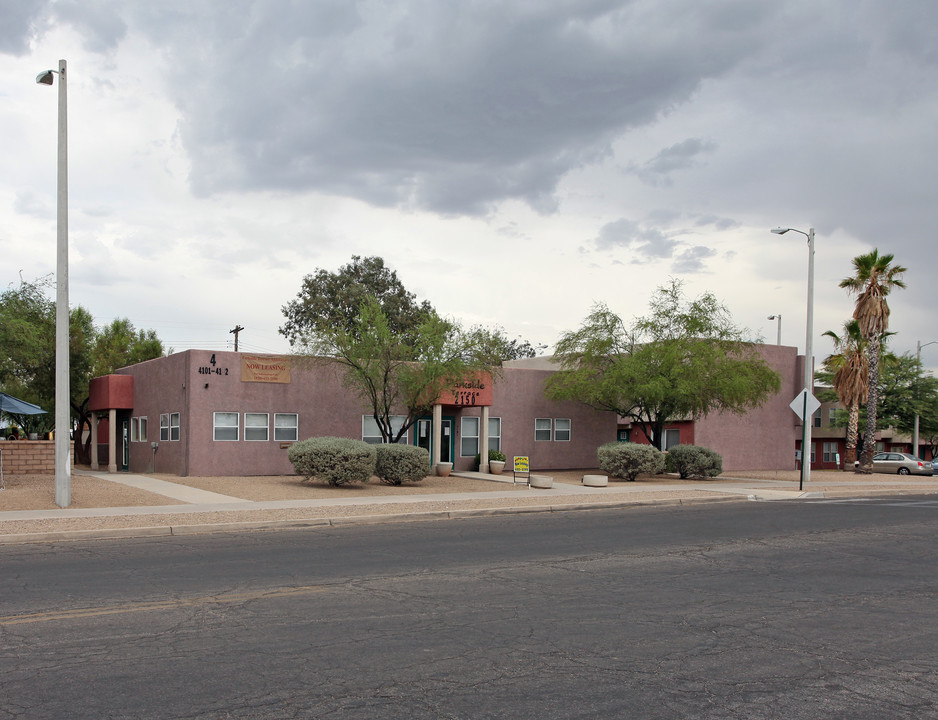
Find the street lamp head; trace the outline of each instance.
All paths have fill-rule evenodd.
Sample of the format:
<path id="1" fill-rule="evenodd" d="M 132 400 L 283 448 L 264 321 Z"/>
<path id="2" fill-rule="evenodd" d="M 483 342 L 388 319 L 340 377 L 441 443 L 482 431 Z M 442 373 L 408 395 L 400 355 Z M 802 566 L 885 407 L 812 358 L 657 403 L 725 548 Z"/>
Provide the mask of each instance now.
<path id="1" fill-rule="evenodd" d="M 37 84 L 53 85 L 53 77 L 56 71 L 50 69 L 42 72 L 37 75 L 36 80 Z"/>
<path id="2" fill-rule="evenodd" d="M 767 319 L 772 320 L 774 320 L 778 318 L 782 318 L 780 314 L 774 314 L 769 316 L 768 315 Z"/>
<path id="3" fill-rule="evenodd" d="M 778 228 L 771 229 L 771 233 L 775 234 L 779 234 L 781 235 L 787 233 L 792 228 L 786 228 L 776 227 Z"/>

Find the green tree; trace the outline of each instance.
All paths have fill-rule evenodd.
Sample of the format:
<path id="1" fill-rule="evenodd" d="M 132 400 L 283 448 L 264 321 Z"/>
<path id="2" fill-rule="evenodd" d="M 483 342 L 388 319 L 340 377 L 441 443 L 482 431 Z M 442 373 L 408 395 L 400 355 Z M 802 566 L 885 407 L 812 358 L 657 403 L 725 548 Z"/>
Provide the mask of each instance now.
<path id="1" fill-rule="evenodd" d="M 377 299 L 366 296 L 350 327 L 342 325 L 320 329 L 306 341 L 304 349 L 310 360 L 337 364 L 343 371 L 345 385 L 359 396 L 371 411 L 385 442 L 397 442 L 418 418 L 429 413 L 442 392 L 476 373 L 497 374 L 500 365 L 499 344 L 493 340 L 493 332 L 478 328 L 466 332 L 456 323 L 429 312 L 417 327 L 412 339 L 399 334 Z M 393 424 L 393 415 L 405 415 L 404 424 Z"/>
<path id="2" fill-rule="evenodd" d="M 844 323 L 842 334 L 838 335 L 833 331 L 827 331 L 823 334 L 833 339 L 835 351 L 824 360 L 824 372 L 826 372 L 839 400 L 844 407 L 848 417 L 846 439 L 846 455 L 844 467 L 852 467 L 857 458 L 859 418 L 860 407 L 867 401 L 868 391 L 868 357 L 866 351 L 866 343 L 857 321 L 853 319 Z M 819 379 L 824 380 L 824 375 L 819 372 Z"/>
<path id="3" fill-rule="evenodd" d="M 429 301 L 418 302 L 415 295 L 407 290 L 397 276 L 396 272 L 387 267 L 381 257 L 361 257 L 354 254 L 350 263 L 342 266 L 336 274 L 322 268 L 304 278 L 301 289 L 294 300 L 281 308 L 287 322 L 278 330 L 293 346 L 305 344 L 310 337 L 322 334 L 328 336 L 337 330 L 349 333 L 355 330 L 360 309 L 367 298 L 375 298 L 386 318 L 391 331 L 411 341 L 415 340 L 420 326 L 434 311 Z"/>
<path id="4" fill-rule="evenodd" d="M 93 352 L 93 376 L 96 377 L 112 373 L 117 369 L 162 356 L 165 348 L 154 330 L 137 330 L 128 318 L 118 318 L 100 330 L 95 337 Z"/>
<path id="5" fill-rule="evenodd" d="M 546 394 L 556 400 L 577 400 L 598 409 L 612 411 L 635 422 L 655 448 L 661 449 L 664 426 L 675 419 L 696 419 L 712 412 L 742 413 L 760 405 L 780 389 L 780 378 L 751 343 L 743 342 L 743 332 L 734 325 L 728 311 L 710 292 L 687 302 L 680 282 L 673 279 L 669 285 L 657 288 L 650 304 L 650 314 L 635 321 L 630 329 L 603 304 L 597 304 L 580 329 L 564 334 L 556 346 L 556 357 L 562 368 L 547 381 Z"/>
<path id="6" fill-rule="evenodd" d="M 853 259 L 854 274 L 842 280 L 839 286 L 857 297 L 853 315 L 867 344 L 868 374 L 867 418 L 864 432 L 862 452 L 857 472 L 872 473 L 872 459 L 875 449 L 875 434 L 877 427 L 877 414 L 880 362 L 883 338 L 887 332 L 890 313 L 887 297 L 894 288 L 905 288 L 904 284 L 900 278 L 907 268 L 892 264 L 895 257 L 891 254 L 880 255 L 876 249 Z"/>

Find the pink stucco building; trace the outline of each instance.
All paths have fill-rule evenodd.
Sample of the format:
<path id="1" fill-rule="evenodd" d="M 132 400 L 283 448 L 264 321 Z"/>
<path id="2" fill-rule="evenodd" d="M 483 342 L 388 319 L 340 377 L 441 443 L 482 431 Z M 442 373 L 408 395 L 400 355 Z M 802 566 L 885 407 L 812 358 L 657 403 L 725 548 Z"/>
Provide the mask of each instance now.
<path id="1" fill-rule="evenodd" d="M 337 436 L 380 441 L 366 406 L 343 386 L 341 370 L 328 362 L 281 356 L 190 350 L 131 366 L 92 381 L 90 407 L 95 417 L 107 418 L 112 438 L 101 449 L 111 471 L 171 473 L 182 476 L 259 475 L 294 474 L 286 455 L 291 442 L 315 436 Z M 509 362 L 489 388 L 471 393 L 457 393 L 441 399 L 433 414 L 418 421 L 408 432 L 405 441 L 428 448 L 434 460 L 452 462 L 456 471 L 470 469 L 478 452 L 487 457 L 486 447 L 499 449 L 508 456 L 528 455 L 533 470 L 595 468 L 597 447 L 628 434 L 633 441 L 641 441 L 641 433 L 609 412 L 595 410 L 577 402 L 553 402 L 543 395 L 544 382 L 556 369 L 547 358 Z M 701 444 L 722 453 L 725 469 L 794 469 L 794 450 L 800 434 L 800 422 L 787 405 L 798 392 L 803 359 L 790 347 L 758 346 L 772 367 L 782 375 L 782 391 L 763 407 L 741 416 L 723 414 L 670 425 L 669 443 Z"/>

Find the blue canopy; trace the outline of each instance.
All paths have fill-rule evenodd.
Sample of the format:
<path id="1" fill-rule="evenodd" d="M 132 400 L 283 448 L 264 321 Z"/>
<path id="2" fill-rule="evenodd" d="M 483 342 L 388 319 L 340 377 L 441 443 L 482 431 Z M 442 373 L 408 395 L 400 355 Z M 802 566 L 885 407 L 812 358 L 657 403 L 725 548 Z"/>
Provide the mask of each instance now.
<path id="1" fill-rule="evenodd" d="M 0 391 L 0 412 L 7 413 L 14 415 L 33 415 L 47 413 L 41 407 L 21 400 Z"/>

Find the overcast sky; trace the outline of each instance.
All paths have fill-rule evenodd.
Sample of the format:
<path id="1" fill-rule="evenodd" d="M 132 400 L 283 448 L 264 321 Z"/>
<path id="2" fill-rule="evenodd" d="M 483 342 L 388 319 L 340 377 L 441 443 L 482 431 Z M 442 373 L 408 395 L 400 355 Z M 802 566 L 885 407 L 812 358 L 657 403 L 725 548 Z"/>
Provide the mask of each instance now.
<path id="1" fill-rule="evenodd" d="M 172 348 L 230 349 L 237 324 L 242 351 L 286 352 L 281 309 L 316 268 L 337 269 L 354 255 L 380 255 L 417 296 L 466 324 L 502 325 L 510 335 L 549 345 L 581 323 L 595 301 L 603 301 L 627 319 L 645 313 L 653 289 L 678 277 L 692 296 L 711 290 L 754 335 L 776 342 L 775 314 L 782 314 L 782 343 L 804 349 L 808 252 L 803 234 L 770 235 L 770 227 L 816 228 L 815 354 L 822 359 L 832 348 L 822 331 L 842 328 L 853 302 L 838 286 L 856 255 L 878 248 L 906 267 L 908 289 L 891 295 L 893 349 L 901 353 L 938 338 L 935 245 L 938 181 L 938 4 L 931 0 L 707 0 L 503 0 L 496 1 L 210 0 L 0 0 L 0 282 L 4 287 L 55 272 L 56 89 L 35 84 L 36 73 L 68 60 L 70 255 L 71 302 L 88 308 L 101 326 L 126 316 L 139 328 L 152 328 Z M 927 367 L 938 367 L 938 343 L 921 351 Z"/>

